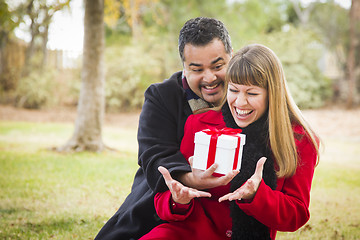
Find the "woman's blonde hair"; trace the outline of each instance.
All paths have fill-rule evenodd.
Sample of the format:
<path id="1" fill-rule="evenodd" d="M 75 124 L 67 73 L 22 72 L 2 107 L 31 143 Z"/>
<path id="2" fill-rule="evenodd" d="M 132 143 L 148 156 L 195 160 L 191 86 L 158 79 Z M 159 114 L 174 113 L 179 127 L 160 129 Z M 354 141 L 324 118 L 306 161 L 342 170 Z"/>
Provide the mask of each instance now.
<path id="1" fill-rule="evenodd" d="M 273 51 L 267 47 L 259 44 L 252 44 L 243 48 L 234 55 L 229 63 L 226 75 L 226 83 L 230 82 L 243 85 L 255 85 L 266 89 L 268 94 L 268 105 L 269 141 L 272 152 L 276 160 L 277 166 L 277 177 L 289 177 L 295 174 L 299 159 L 295 143 L 294 134 L 292 124 L 296 123 L 303 127 L 303 128 L 312 141 L 314 147 L 319 157 L 319 150 L 317 142 L 318 138 L 304 118 L 301 112 L 295 103 L 289 91 L 286 81 L 285 76 L 281 62 Z"/>

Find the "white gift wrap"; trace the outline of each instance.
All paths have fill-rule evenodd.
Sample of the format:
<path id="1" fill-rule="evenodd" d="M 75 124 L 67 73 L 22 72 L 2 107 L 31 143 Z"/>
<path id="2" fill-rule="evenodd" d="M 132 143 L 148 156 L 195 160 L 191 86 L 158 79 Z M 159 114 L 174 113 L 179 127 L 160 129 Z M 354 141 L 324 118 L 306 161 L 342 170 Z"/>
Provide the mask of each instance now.
<path id="1" fill-rule="evenodd" d="M 240 144 L 238 157 L 238 161 L 236 170 L 240 170 L 241 166 L 241 162 L 243 149 L 243 145 L 245 144 L 246 135 L 239 133 L 235 136 L 227 135 L 223 134 L 218 137 L 217 141 L 215 159 L 215 163 L 217 163 L 218 167 L 215 172 L 221 174 L 226 174 L 233 170 L 234 159 L 238 141 L 239 140 L 236 136 L 240 136 Z M 211 135 L 201 131 L 196 133 L 195 134 L 195 140 L 194 138 L 195 145 L 193 163 L 193 168 L 204 170 L 206 170 L 207 166 L 209 150 Z"/>

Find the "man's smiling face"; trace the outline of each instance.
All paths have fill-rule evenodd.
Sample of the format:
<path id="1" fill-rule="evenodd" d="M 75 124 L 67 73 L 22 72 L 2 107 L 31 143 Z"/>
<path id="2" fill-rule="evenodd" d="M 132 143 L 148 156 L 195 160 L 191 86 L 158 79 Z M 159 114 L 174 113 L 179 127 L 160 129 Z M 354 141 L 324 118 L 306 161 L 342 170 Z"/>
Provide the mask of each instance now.
<path id="1" fill-rule="evenodd" d="M 224 44 L 218 39 L 215 39 L 205 46 L 196 46 L 189 44 L 185 45 L 184 50 L 184 73 L 187 79 L 187 81 L 192 91 L 207 102 L 217 105 L 221 102 L 226 91 L 224 84 L 225 79 L 226 67 L 231 57 L 225 50 Z"/>

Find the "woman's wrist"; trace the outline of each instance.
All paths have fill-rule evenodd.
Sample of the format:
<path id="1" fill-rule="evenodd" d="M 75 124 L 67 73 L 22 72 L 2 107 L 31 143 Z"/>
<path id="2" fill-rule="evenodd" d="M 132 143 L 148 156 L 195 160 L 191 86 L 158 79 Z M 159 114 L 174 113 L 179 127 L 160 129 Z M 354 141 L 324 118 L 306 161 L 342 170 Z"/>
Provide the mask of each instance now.
<path id="1" fill-rule="evenodd" d="M 191 207 L 192 205 L 192 201 L 188 202 L 190 203 L 185 204 L 177 203 L 171 198 L 170 203 L 172 213 L 177 214 L 182 214 L 182 215 L 186 214 Z"/>

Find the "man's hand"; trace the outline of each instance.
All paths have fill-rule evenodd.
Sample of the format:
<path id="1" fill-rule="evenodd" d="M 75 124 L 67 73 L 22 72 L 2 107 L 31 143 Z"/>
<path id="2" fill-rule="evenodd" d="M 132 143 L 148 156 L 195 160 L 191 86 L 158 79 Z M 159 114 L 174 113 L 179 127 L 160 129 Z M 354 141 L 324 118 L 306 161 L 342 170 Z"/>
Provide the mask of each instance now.
<path id="1" fill-rule="evenodd" d="M 209 192 L 199 191 L 196 189 L 190 188 L 185 186 L 179 182 L 173 179 L 167 169 L 161 166 L 158 169 L 163 176 L 166 184 L 171 192 L 173 201 L 177 203 L 184 204 L 188 204 L 193 198 L 204 197 L 211 197 L 211 195 Z"/>
<path id="2" fill-rule="evenodd" d="M 202 170 L 196 169 L 192 169 L 192 172 L 189 172 L 179 176 L 179 180 L 185 185 L 192 188 L 200 190 L 208 189 L 228 184 L 239 172 L 238 170 L 234 170 L 221 177 L 217 177 L 213 176 L 213 174 L 218 166 L 216 162 L 208 169 L 204 171 Z M 193 166 L 192 165 L 193 157 L 190 157 L 189 160 L 191 167 Z"/>
<path id="3" fill-rule="evenodd" d="M 248 199 L 253 199 L 259 187 L 260 183 L 262 179 L 263 171 L 263 167 L 266 160 L 266 158 L 262 156 L 257 163 L 256 167 L 255 172 L 250 179 L 249 179 L 239 188 L 233 192 L 226 195 L 220 198 L 219 197 L 219 202 L 221 202 L 227 200 L 231 201 L 235 200 Z"/>

